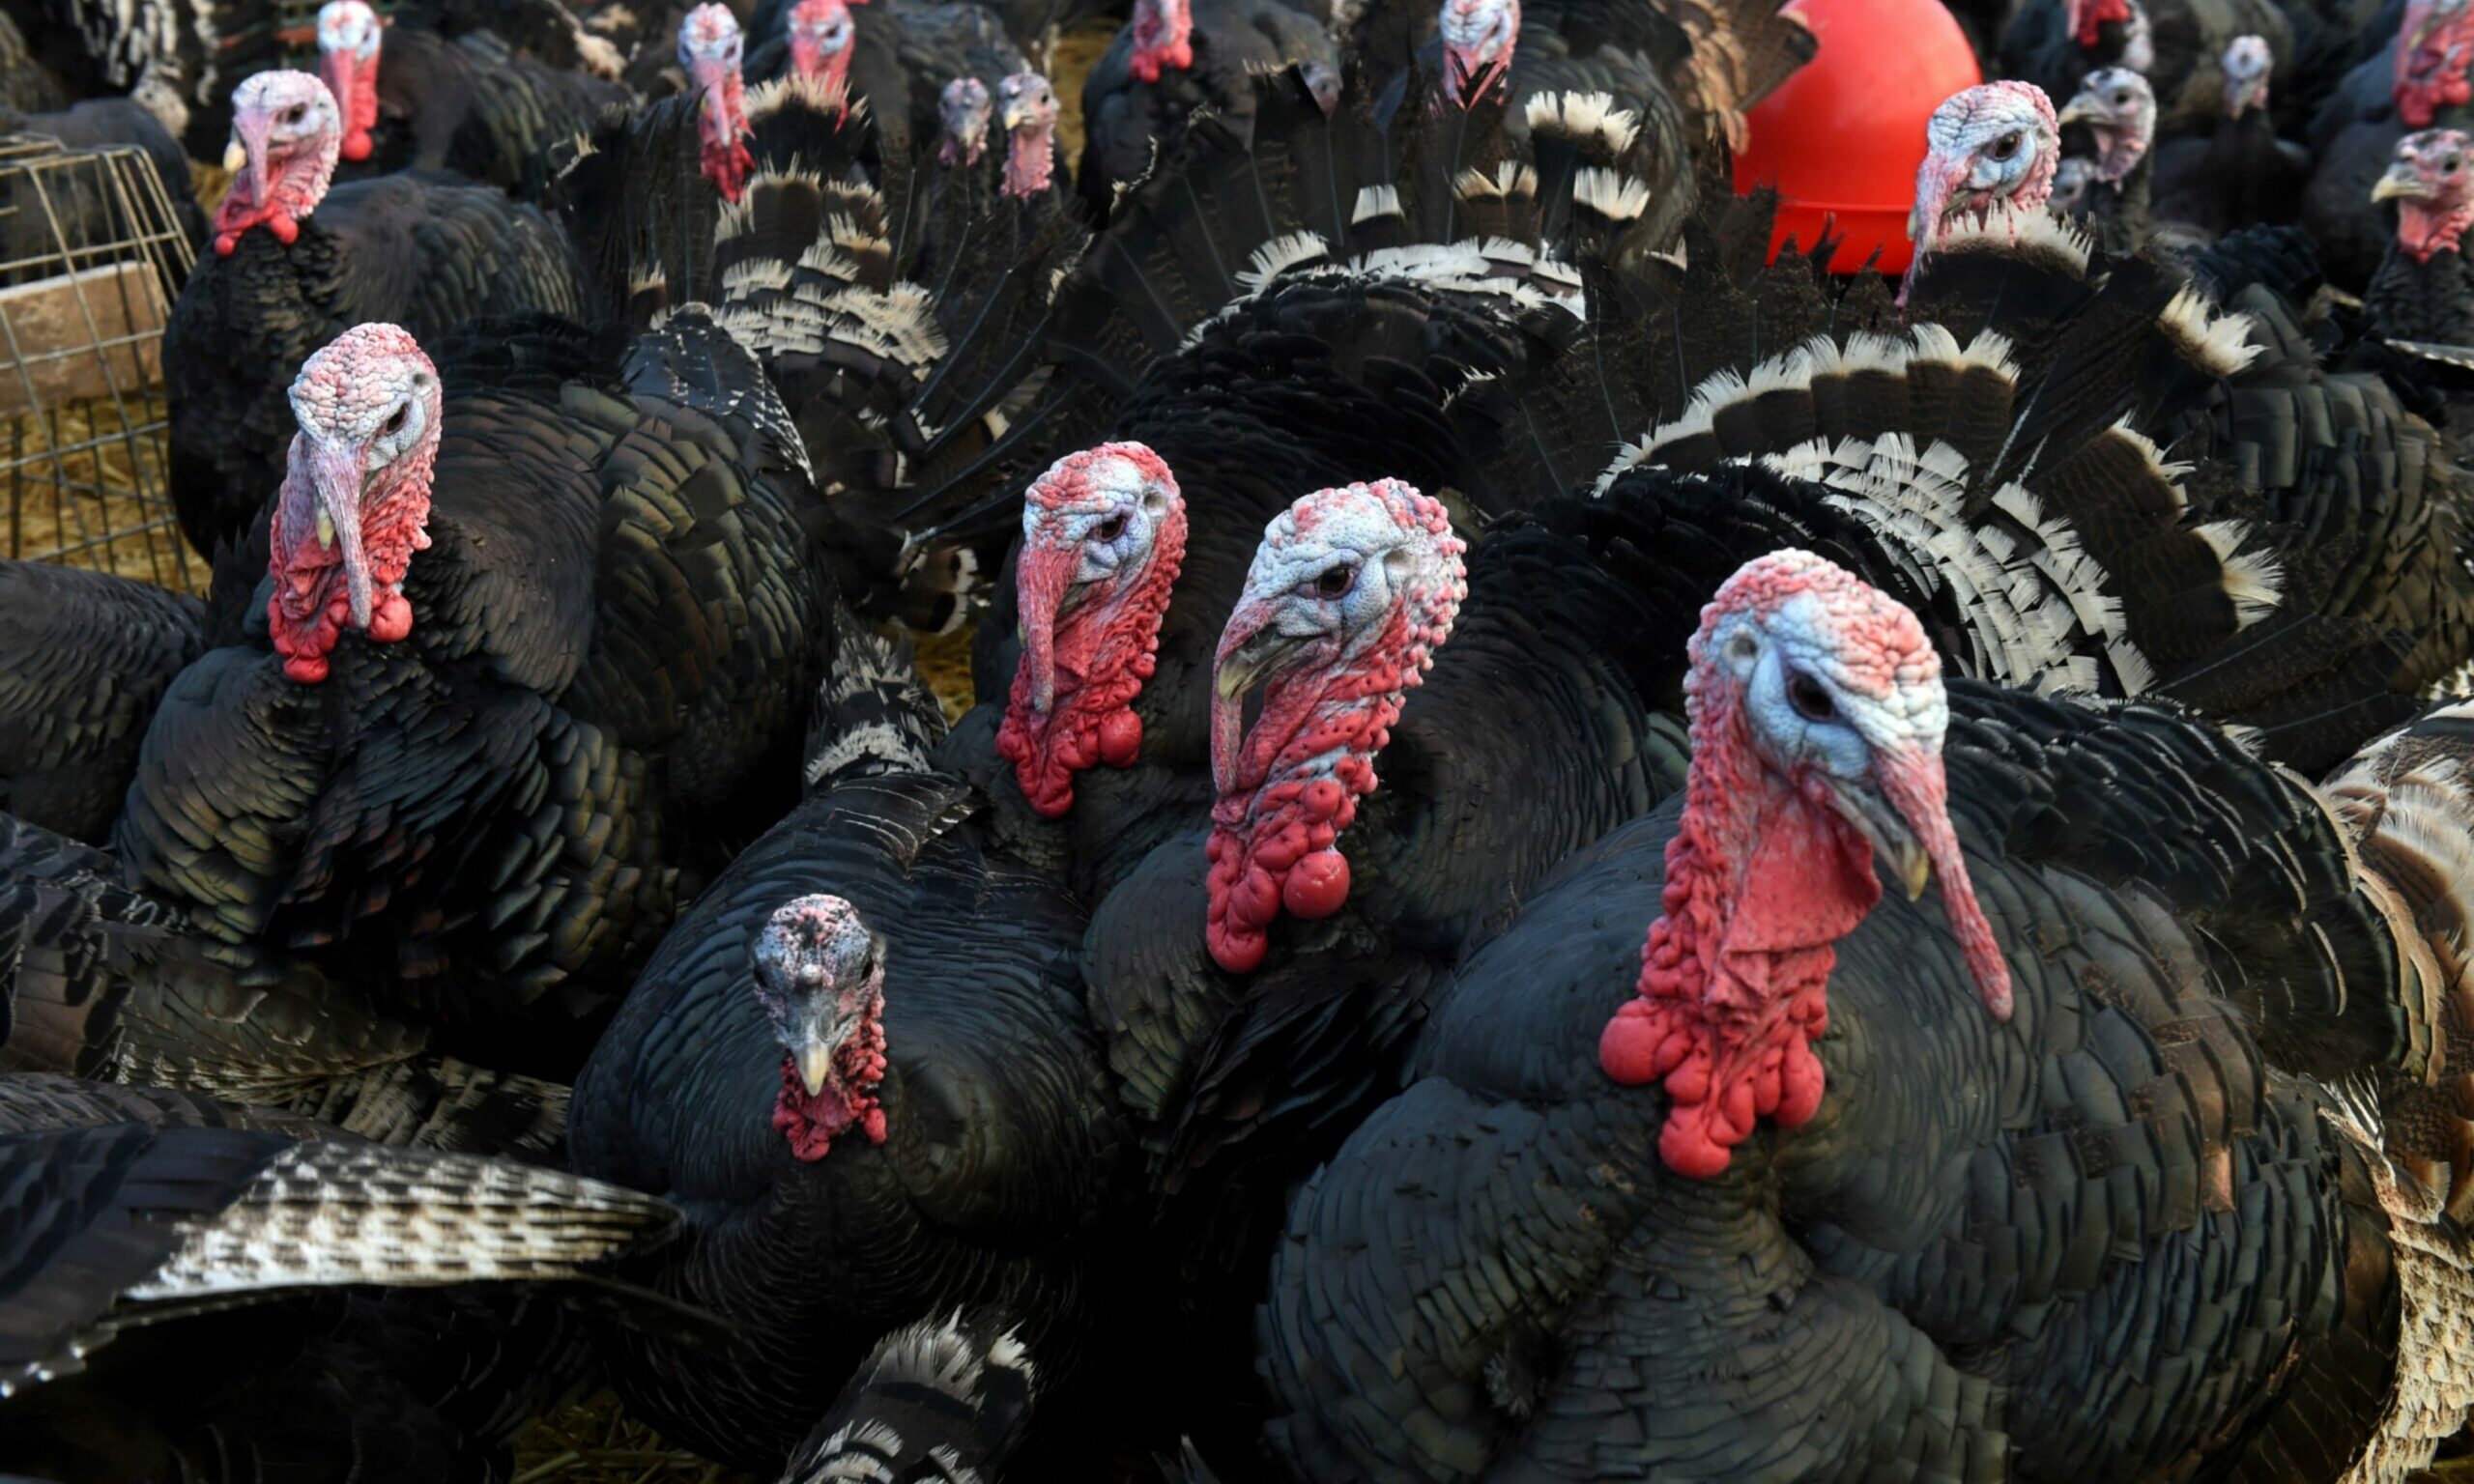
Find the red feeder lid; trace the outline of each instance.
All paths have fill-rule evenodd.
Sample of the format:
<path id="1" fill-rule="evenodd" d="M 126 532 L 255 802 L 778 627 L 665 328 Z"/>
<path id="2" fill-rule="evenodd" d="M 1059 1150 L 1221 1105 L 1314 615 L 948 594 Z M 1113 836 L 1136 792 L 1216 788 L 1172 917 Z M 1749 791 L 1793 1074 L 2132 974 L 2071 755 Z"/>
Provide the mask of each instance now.
<path id="1" fill-rule="evenodd" d="M 1842 240 L 1829 265 L 1833 271 L 1855 271 L 1880 246 L 1879 270 L 1902 273 L 1913 256 L 1905 226 L 1913 203 L 1915 174 L 1926 154 L 1926 123 L 1932 111 L 1951 95 L 1983 80 L 1965 35 L 1940 0 L 1794 0 L 1785 9 L 1802 16 L 1820 43 L 1817 55 L 1749 112 L 1747 147 L 1734 160 L 1734 188 L 1743 194 L 1763 183 L 1775 184 L 1781 198 L 1771 243 L 1772 257 L 1790 235 L 1808 247 L 1819 240 L 1826 219 Z"/>

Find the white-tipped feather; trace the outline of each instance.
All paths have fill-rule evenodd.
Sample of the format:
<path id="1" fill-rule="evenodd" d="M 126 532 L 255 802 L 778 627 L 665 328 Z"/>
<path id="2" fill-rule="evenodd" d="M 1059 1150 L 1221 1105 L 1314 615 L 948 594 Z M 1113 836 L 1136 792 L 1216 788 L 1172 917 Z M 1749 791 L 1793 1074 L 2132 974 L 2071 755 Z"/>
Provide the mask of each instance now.
<path id="1" fill-rule="evenodd" d="M 1376 218 L 1402 215 L 1402 209 L 1399 194 L 1395 186 L 1386 185 L 1361 186 L 1352 209 L 1351 225 L 1358 226 Z"/>
<path id="2" fill-rule="evenodd" d="M 2209 545 L 2225 567 L 2222 585 L 2235 605 L 2237 627 L 2248 627 L 2274 613 L 2280 603 L 2282 569 L 2271 555 L 2261 551 L 2241 549 L 2256 528 L 2248 522 L 2228 519 L 2194 527 L 2194 532 Z"/>
<path id="3" fill-rule="evenodd" d="M 1574 177 L 1572 191 L 1574 202 L 1611 221 L 1636 221 L 1648 211 L 1653 193 L 1644 182 L 1609 169 L 1593 166 L 1581 169 Z"/>
<path id="4" fill-rule="evenodd" d="M 2182 349 L 2187 357 L 2212 377 L 2229 377 L 2245 368 L 2262 349 L 2248 340 L 2253 327 L 2249 316 L 2238 311 L 2223 312 L 2196 287 L 2185 287 L 2171 300 L 2158 321 Z"/>
<path id="5" fill-rule="evenodd" d="M 1531 131 L 1558 130 L 1574 137 L 1596 136 L 1603 150 L 1614 157 L 1626 153 L 1638 138 L 1639 121 L 1637 114 L 1617 107 L 1613 96 L 1605 92 L 1569 92 L 1535 95 L 1526 105 L 1525 118 Z"/>
<path id="6" fill-rule="evenodd" d="M 1258 293 L 1275 278 L 1303 265 L 1328 258 L 1331 244 L 1321 235 L 1310 230 L 1302 230 L 1275 238 L 1254 250 L 1250 256 L 1248 268 L 1239 271 L 1236 276 L 1249 294 Z"/>
<path id="7" fill-rule="evenodd" d="M 1972 251 L 2029 252 L 2050 255 L 2067 264 L 2074 273 L 2085 274 L 2094 244 L 2088 234 L 2040 209 L 2022 210 L 2003 205 L 1996 207 L 1981 220 L 1969 214 L 1948 224 L 1933 243 L 1933 253 L 1942 256 Z"/>

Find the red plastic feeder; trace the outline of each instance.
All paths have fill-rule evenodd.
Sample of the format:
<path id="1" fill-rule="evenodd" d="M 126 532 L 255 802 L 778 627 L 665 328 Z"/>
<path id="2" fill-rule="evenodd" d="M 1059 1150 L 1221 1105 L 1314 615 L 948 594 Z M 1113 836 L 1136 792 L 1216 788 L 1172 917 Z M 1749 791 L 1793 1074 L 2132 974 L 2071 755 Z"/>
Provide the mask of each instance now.
<path id="1" fill-rule="evenodd" d="M 1796 0 L 1785 8 L 1802 16 L 1820 41 L 1818 55 L 1748 113 L 1748 144 L 1734 161 L 1734 186 L 1739 194 L 1771 183 L 1781 197 L 1771 243 L 1772 258 L 1791 235 L 1808 248 L 1819 241 L 1826 221 L 1841 240 L 1829 266 L 1834 272 L 1855 271 L 1880 247 L 1879 269 L 1885 273 L 1903 272 L 1913 256 L 1905 226 L 1913 202 L 1915 174 L 1926 154 L 1926 120 L 1949 95 L 1983 81 L 1966 36 L 1940 0 Z"/>

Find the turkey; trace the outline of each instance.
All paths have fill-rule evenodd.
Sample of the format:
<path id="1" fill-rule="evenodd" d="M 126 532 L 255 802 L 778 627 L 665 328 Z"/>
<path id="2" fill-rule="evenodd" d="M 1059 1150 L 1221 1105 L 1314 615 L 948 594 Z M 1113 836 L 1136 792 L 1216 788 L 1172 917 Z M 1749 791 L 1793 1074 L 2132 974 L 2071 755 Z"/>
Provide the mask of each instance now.
<path id="1" fill-rule="evenodd" d="M 35 56 L 19 24 L 4 10 L 0 10 L 0 107 L 35 114 L 66 108 L 71 102 L 65 83 Z"/>
<path id="2" fill-rule="evenodd" d="M 2461 8 L 2451 5 L 2406 6 L 2402 30 L 2372 32 L 2386 46 L 2350 71 L 2310 122 L 2309 140 L 2316 161 L 2306 188 L 2301 223 L 2317 243 L 2334 283 L 2358 294 L 2376 270 L 2392 234 L 2386 214 L 2369 199 L 2369 191 L 2391 164 L 2396 144 L 2407 133 L 2433 127 L 2465 128 L 2474 114 L 2460 100 L 2468 92 L 2467 68 L 2474 59 L 2474 32 Z"/>
<path id="3" fill-rule="evenodd" d="M 125 871 L 242 964 L 267 953 L 304 952 L 330 970 L 358 972 L 385 1001 L 469 1027 L 520 1019 L 565 1026 L 621 989 L 667 925 L 680 870 L 707 871 L 795 800 L 802 730 L 833 582 L 805 534 L 816 501 L 788 416 L 756 361 L 700 313 L 683 311 L 633 340 L 597 339 L 556 320 L 481 324 L 433 360 L 402 328 L 377 323 L 347 331 L 305 362 L 291 394 L 300 426 L 270 525 L 266 581 L 247 633 L 183 671 L 154 717 L 112 842 Z"/>
<path id="4" fill-rule="evenodd" d="M 2155 98 L 2144 77 L 2127 68 L 2110 67 L 2090 71 L 2056 118 L 2059 128 L 2084 128 L 2093 144 L 2085 194 L 2072 213 L 2101 245 L 2114 252 L 2131 252 L 2145 244 L 2154 231 L 2151 207 L 2151 185 L 2157 162 L 2151 150 L 2155 128 Z"/>
<path id="5" fill-rule="evenodd" d="M 11 176 L 4 205 L 9 225 L 0 231 L 0 261 L 18 264 L 51 255 L 69 255 L 74 263 L 85 264 L 101 249 L 160 231 L 153 214 L 138 218 L 130 202 L 111 189 L 92 171 L 69 170 L 46 173 L 42 183 L 47 199 L 15 199 L 28 188 L 29 176 Z M 0 110 L 0 134 L 29 134 L 53 139 L 72 152 L 130 146 L 145 154 L 178 230 L 193 251 L 203 245 L 206 220 L 193 193 L 187 158 L 175 139 L 150 112 L 124 99 L 90 99 L 51 113 Z M 40 270 L 12 270 L 13 281 L 37 277 Z M 164 283 L 167 297 L 178 294 L 181 284 L 175 276 Z M 167 273 L 178 266 L 170 253 L 161 254 Z M 49 219 L 60 220 L 63 238 L 54 238 Z"/>
<path id="6" fill-rule="evenodd" d="M 2397 202 L 2397 227 L 2386 255 L 2364 297 L 2363 308 L 2369 330 L 2396 350 L 2418 359 L 2422 367 L 2448 387 L 2453 406 L 2463 401 L 2474 356 L 2474 273 L 2469 273 L 2459 240 L 2474 218 L 2474 140 L 2459 129 L 2437 128 L 2407 135 L 2398 143 L 2394 164 L 2373 188 L 2373 200 Z"/>
<path id="7" fill-rule="evenodd" d="M 1339 82 L 1339 58 L 1319 11 L 1283 0 L 1134 0 L 1131 19 L 1084 80 L 1081 104 L 1086 146 L 1077 168 L 1077 188 L 1095 224 L 1107 221 L 1120 188 L 1132 185 L 1149 170 L 1157 149 L 1172 143 L 1194 118 L 1205 110 L 1238 121 L 1251 117 L 1255 97 L 1251 76 L 1304 66 L 1330 90 Z"/>
<path id="8" fill-rule="evenodd" d="M 945 132 L 943 99 L 949 85 L 968 77 L 992 92 L 1004 78 L 1036 72 L 994 12 L 973 0 L 864 0 L 857 11 L 844 0 L 801 0 L 793 6 L 775 1 L 760 8 L 750 29 L 760 43 L 747 62 L 747 77 L 757 82 L 791 71 L 867 101 L 883 148 L 906 159 L 929 155 Z"/>
<path id="9" fill-rule="evenodd" d="M 337 172 L 345 182 L 402 170 L 451 171 L 526 199 L 539 199 L 550 174 L 549 149 L 590 129 L 602 107 L 628 103 L 628 93 L 618 84 L 519 55 L 495 32 L 477 28 L 450 38 L 414 25 L 385 25 L 364 0 L 329 0 L 318 12 L 319 72 L 344 116 Z"/>
<path id="10" fill-rule="evenodd" d="M 386 1013 L 357 987 L 290 963 L 247 982 L 212 956 L 213 942 L 187 928 L 171 907 L 126 888 L 111 857 L 0 814 L 0 1071 L 67 1073 L 121 1084 L 192 1090 L 236 1103 L 313 1117 L 352 1134 L 388 1144 L 550 1160 L 562 1148 L 568 1095 L 562 1085 L 493 1071 L 430 1050 L 431 1031 Z"/>
<path id="11" fill-rule="evenodd" d="M 2169 141 L 2157 151 L 2151 184 L 2155 214 L 2167 222 L 2185 224 L 2210 239 L 2255 223 L 2289 223 L 2296 220 L 2309 172 L 2309 154 L 2298 145 L 2278 137 L 2268 103 L 2272 61 L 2264 39 L 2244 35 L 2228 43 L 2221 65 L 2225 80 L 2223 111 L 2206 133 Z"/>
<path id="12" fill-rule="evenodd" d="M 715 1331 L 710 1322 L 597 1275 L 605 1262 L 661 1241 L 676 1217 L 656 1200 L 560 1173 L 457 1156 L 376 1148 L 303 1120 L 238 1110 L 190 1094 L 101 1086 L 60 1077 L 0 1077 L 0 1184 L 12 1192 L 0 1243 L 12 1255 L 0 1324 L 0 1441 L 13 1466 L 59 1478 L 355 1480 L 384 1457 L 388 1476 L 502 1477 L 507 1441 L 527 1406 L 555 1402 L 583 1379 L 586 1355 L 575 1306 L 633 1314 L 681 1333 Z"/>
<path id="13" fill-rule="evenodd" d="M 1644 229 L 1651 243 L 1663 247 L 1694 205 L 1704 159 L 1716 144 L 1741 150 L 1746 138 L 1743 114 L 1815 53 L 1814 37 L 1801 19 L 1769 0 L 1658 4 L 1616 0 L 1447 0 L 1438 8 L 1427 1 L 1380 0 L 1365 9 L 1352 30 L 1352 65 L 1371 69 L 1384 91 L 1377 113 L 1423 105 L 1447 114 L 1467 109 L 1480 96 L 1501 93 L 1510 102 L 1506 120 L 1515 152 L 1528 141 L 1531 103 L 1562 95 L 1602 99 L 1600 106 L 1637 131 L 1623 157 L 1625 171 L 1649 184 L 1654 208 Z M 1414 45 L 1417 65 L 1405 68 Z"/>
<path id="14" fill-rule="evenodd" d="M 575 317 L 582 309 L 574 254 L 550 219 L 492 187 L 423 175 L 398 175 L 328 188 L 343 131 L 334 98 L 317 78 L 298 71 L 252 76 L 235 95 L 235 137 L 246 161 L 214 224 L 216 252 L 203 256 L 168 317 L 163 347 L 169 417 L 169 480 L 184 534 L 205 556 L 246 538 L 281 479 L 295 426 L 285 392 L 310 354 L 352 326 L 373 322 L 400 324 L 417 336 L 439 337 L 469 318 L 539 309 Z"/>
<path id="15" fill-rule="evenodd" d="M 0 674 L 0 813 L 93 844 L 105 842 L 135 766 L 139 744 L 164 692 L 206 645 L 206 610 L 200 601 L 147 583 L 50 564 L 0 560 L 0 650 L 20 658 Z"/>
<path id="16" fill-rule="evenodd" d="M 638 321 L 672 303 L 710 302 L 718 326 L 769 369 L 825 500 L 817 518 L 845 597 L 867 617 L 891 616 L 927 631 L 944 630 L 966 616 L 994 563 L 930 531 L 945 505 L 971 500 L 997 476 L 977 471 L 983 456 L 1046 373 L 1040 355 L 1052 300 L 1087 238 L 1061 189 L 1011 190 L 996 177 L 1048 159 L 1051 111 L 1034 132 L 1016 121 L 1004 164 L 883 156 L 872 176 L 872 114 L 808 78 L 787 77 L 747 93 L 739 205 L 724 212 L 717 190 L 688 163 L 696 145 L 674 100 L 630 120 L 606 119 L 590 152 L 560 183 L 570 213 L 584 221 L 595 296 Z M 831 231 L 832 252 L 816 250 L 820 231 Z"/>
<path id="17" fill-rule="evenodd" d="M 281 64 L 280 8 L 270 0 L 155 0 L 142 4 L 100 3 L 96 0 L 12 0 L 7 12 L 29 43 L 35 59 L 67 85 L 71 100 L 124 95 L 155 117 L 191 157 L 214 158 L 221 149 L 235 120 L 231 98 L 246 77 Z"/>
<path id="18" fill-rule="evenodd" d="M 1461 973 L 1424 1035 L 1412 1086 L 1372 1116 L 1297 1197 L 1261 1313 L 1262 1358 L 1280 1411 L 1268 1441 L 1304 1479 L 1586 1478 L 1683 1469 L 1708 1479 L 2404 1478 L 2474 1401 L 2460 1331 L 2472 1269 L 2452 1206 L 2461 1200 L 2462 917 L 2465 718 L 2452 705 L 2372 750 L 2324 793 L 2259 762 L 2223 732 L 2162 701 L 2063 701 L 1942 675 L 1917 616 L 1822 557 L 1791 549 L 1756 558 L 1718 589 L 1690 646 L 1693 770 L 1683 797 L 1572 860 Z M 1908 901 L 1939 876 L 1940 909 Z"/>
<path id="19" fill-rule="evenodd" d="M 2028 0 L 2015 14 L 2002 40 L 1999 71 L 2004 77 L 2039 86 L 2055 97 L 2067 97 L 2097 68 L 2118 65 L 2148 78 L 2157 99 L 2157 129 L 2170 136 L 2214 118 L 2222 109 L 2222 56 L 2234 37 L 2253 34 L 2265 40 L 2275 63 L 2274 84 L 2284 116 L 2298 123 L 2319 106 L 2322 90 L 2352 65 L 2378 0 L 2322 4 L 2322 0 Z"/>
<path id="20" fill-rule="evenodd" d="M 778 1470 L 825 1414 L 825 1402 L 886 1331 L 969 1308 L 1038 1361 L 1043 1393 L 1066 1389 L 1093 1355 L 1092 1335 L 1135 1248 L 1120 1218 L 1124 1141 L 1076 973 L 1084 913 L 1064 892 L 987 844 L 982 803 L 961 778 L 932 771 L 915 729 L 895 726 L 847 753 L 822 788 L 734 860 L 670 932 L 577 1080 L 569 1138 L 576 1169 L 664 1194 L 689 1215 L 679 1242 L 631 1273 L 665 1293 L 740 1323 L 747 1339 L 723 1354 L 690 1358 L 654 1339 L 616 1335 L 609 1356 L 621 1396 L 669 1439 L 739 1468 Z M 1044 1434 L 1067 1466 L 1084 1430 L 1063 1425 Z M 835 708 L 823 735 L 850 735 Z"/>
<path id="21" fill-rule="evenodd" d="M 871 1354 L 832 1410 L 800 1446 L 784 1475 L 785 1484 L 832 1484 L 853 1478 L 898 1478 L 925 1484 L 969 1484 L 992 1476 L 1033 1407 L 1039 1388 L 1038 1368 L 1017 1340 L 993 1317 L 957 1313 L 945 1319 L 922 1321 L 887 1335 Z"/>

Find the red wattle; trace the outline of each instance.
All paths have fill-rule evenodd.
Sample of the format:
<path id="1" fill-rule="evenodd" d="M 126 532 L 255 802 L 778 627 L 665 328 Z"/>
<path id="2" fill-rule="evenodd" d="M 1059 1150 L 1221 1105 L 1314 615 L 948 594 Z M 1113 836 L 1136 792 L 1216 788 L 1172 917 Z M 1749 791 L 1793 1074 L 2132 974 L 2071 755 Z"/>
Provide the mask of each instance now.
<path id="1" fill-rule="evenodd" d="M 1309 921 L 1329 917 L 1343 905 L 1349 893 L 1350 871 L 1346 858 L 1337 851 L 1326 849 L 1308 854 L 1289 870 L 1281 883 L 1281 902 L 1291 915 Z"/>
<path id="2" fill-rule="evenodd" d="M 368 633 L 375 642 L 389 643 L 397 642 L 408 637 L 412 627 L 413 617 L 410 603 L 399 593 L 384 593 L 374 605 Z"/>
<path id="3" fill-rule="evenodd" d="M 364 161 L 371 156 L 373 146 L 370 134 L 365 129 L 355 129 L 345 134 L 340 147 L 340 153 L 343 158 L 356 162 Z"/>
<path id="4" fill-rule="evenodd" d="M 2084 48 L 2092 48 L 2099 43 L 2101 26 L 2109 22 L 2126 21 L 2131 17 L 2127 0 L 2093 0 L 2082 11 L 2076 38 L 2077 43 Z"/>
<path id="5" fill-rule="evenodd" d="M 1657 1058 L 1665 1040 L 1662 1027 L 1654 1021 L 1654 1007 L 1637 997 L 1623 1005 L 1602 1031 L 1599 1051 L 1601 1067 L 1612 1080 L 1626 1086 L 1644 1085 L 1662 1075 L 1666 1068 Z"/>
<path id="6" fill-rule="evenodd" d="M 1102 761 L 1114 768 L 1127 768 L 1137 760 L 1143 730 L 1139 716 L 1129 709 L 1110 713 L 1102 720 L 1099 729 L 1099 753 Z"/>

